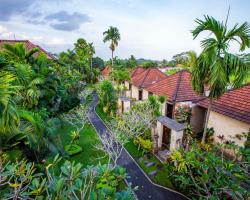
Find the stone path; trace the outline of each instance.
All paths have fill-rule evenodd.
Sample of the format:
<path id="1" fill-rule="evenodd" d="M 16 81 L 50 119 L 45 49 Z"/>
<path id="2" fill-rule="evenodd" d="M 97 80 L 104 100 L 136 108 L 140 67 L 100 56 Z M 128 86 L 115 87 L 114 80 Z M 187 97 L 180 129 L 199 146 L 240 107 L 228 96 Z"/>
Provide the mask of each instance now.
<path id="1" fill-rule="evenodd" d="M 184 200 L 188 198 L 186 198 L 180 194 L 173 191 L 153 184 L 146 176 L 137 164 L 127 152 L 124 149 L 118 161 L 118 164 L 123 167 L 126 168 L 129 178 L 126 178 L 127 182 L 131 183 L 133 188 L 137 185 L 138 189 L 135 193 L 137 197 L 137 199 L 142 200 L 152 199 L 155 200 Z M 93 102 L 91 103 L 91 107 L 89 111 L 89 119 L 96 130 L 98 134 L 102 135 L 104 132 L 108 131 L 107 128 L 103 122 L 98 116 L 95 111 L 95 107 L 98 101 L 98 98 L 95 93 L 93 96 Z"/>

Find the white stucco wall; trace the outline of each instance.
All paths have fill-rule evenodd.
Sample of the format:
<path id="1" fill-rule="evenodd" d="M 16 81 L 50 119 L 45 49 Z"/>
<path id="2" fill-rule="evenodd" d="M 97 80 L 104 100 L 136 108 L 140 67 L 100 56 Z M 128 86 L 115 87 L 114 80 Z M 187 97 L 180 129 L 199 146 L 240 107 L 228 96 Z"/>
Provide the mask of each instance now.
<path id="1" fill-rule="evenodd" d="M 184 131 L 178 131 L 178 132 L 174 130 L 171 130 L 171 134 L 170 147 L 170 151 L 173 151 L 179 148 L 182 142 L 183 132 Z"/>
<path id="2" fill-rule="evenodd" d="M 170 141 L 170 149 L 168 150 L 173 151 L 179 148 L 181 144 L 183 136 L 183 130 L 178 132 L 173 130 L 171 130 Z M 163 130 L 163 126 L 158 120 L 157 122 L 157 132 L 159 137 L 158 140 L 158 148 L 160 149 L 162 146 Z M 179 143 L 178 141 L 179 139 Z"/>
<path id="3" fill-rule="evenodd" d="M 162 146 L 162 142 L 163 132 L 163 128 L 162 124 L 158 121 L 157 122 L 157 132 L 159 137 L 158 140 L 158 148 L 160 149 Z"/>
<path id="4" fill-rule="evenodd" d="M 131 102 L 129 101 L 124 101 L 124 112 L 128 112 L 129 111 Z"/>
<path id="5" fill-rule="evenodd" d="M 127 81 L 126 80 L 124 84 L 126 88 L 128 91 L 129 89 L 129 82 Z"/>
<path id="6" fill-rule="evenodd" d="M 217 136 L 222 135 L 224 135 L 225 139 L 228 140 L 234 140 L 236 144 L 241 145 L 239 146 L 244 146 L 244 142 L 246 141 L 246 138 L 242 138 L 241 140 L 237 139 L 233 139 L 229 137 L 231 136 L 235 136 L 236 134 L 240 134 L 243 132 L 248 132 L 250 128 L 250 124 L 245 123 L 240 121 L 226 116 L 215 112 L 211 111 L 208 124 L 208 127 L 213 127 L 215 132 L 214 139 L 215 142 L 219 142 L 219 140 Z"/>
<path id="7" fill-rule="evenodd" d="M 162 116 L 165 116 L 166 102 L 165 102 L 161 104 L 160 107 L 160 111 Z"/>
<path id="8" fill-rule="evenodd" d="M 142 100 L 147 100 L 149 95 L 149 92 L 143 89 L 143 91 L 142 89 L 143 93 Z"/>
<path id="9" fill-rule="evenodd" d="M 124 112 L 128 112 L 130 108 L 131 104 L 131 102 L 129 101 L 124 101 Z M 120 98 L 118 98 L 118 113 L 121 114 L 122 112 L 122 102 Z"/>
<path id="10" fill-rule="evenodd" d="M 138 88 L 136 86 L 132 85 L 132 89 L 131 87 L 132 91 L 132 93 L 131 94 L 133 99 L 134 97 L 137 101 L 139 96 Z"/>

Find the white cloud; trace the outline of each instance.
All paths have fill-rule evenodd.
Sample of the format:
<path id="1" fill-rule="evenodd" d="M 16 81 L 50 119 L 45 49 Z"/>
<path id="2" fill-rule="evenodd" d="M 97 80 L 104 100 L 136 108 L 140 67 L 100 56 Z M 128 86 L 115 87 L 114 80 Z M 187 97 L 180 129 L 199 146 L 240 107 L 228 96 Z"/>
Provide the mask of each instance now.
<path id="1" fill-rule="evenodd" d="M 66 41 L 62 38 L 55 37 L 53 38 L 48 41 L 48 45 L 62 45 L 66 44 Z"/>
<path id="2" fill-rule="evenodd" d="M 11 37 L 13 37 L 13 32 L 12 32 L 7 29 L 8 28 L 2 25 L 0 25 L 0 34 L 1 38 L 8 39 Z"/>

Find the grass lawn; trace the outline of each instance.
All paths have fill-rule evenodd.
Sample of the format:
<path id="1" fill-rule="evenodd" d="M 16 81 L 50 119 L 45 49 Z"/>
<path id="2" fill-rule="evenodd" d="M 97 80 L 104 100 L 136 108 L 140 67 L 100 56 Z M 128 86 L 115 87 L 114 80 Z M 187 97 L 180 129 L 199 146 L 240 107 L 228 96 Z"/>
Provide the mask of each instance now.
<path id="1" fill-rule="evenodd" d="M 101 107 L 98 105 L 96 107 L 96 112 L 105 123 L 106 121 L 106 123 L 110 121 L 112 118 L 102 111 Z"/>
<path id="2" fill-rule="evenodd" d="M 80 133 L 80 137 L 78 145 L 82 147 L 83 151 L 80 153 L 76 155 L 69 157 L 69 160 L 72 161 L 79 162 L 85 167 L 88 165 L 95 165 L 99 163 L 100 162 L 103 164 L 107 162 L 107 157 L 103 159 L 97 159 L 104 156 L 105 155 L 104 151 L 97 150 L 94 146 L 100 142 L 99 138 L 96 133 L 94 128 L 90 124 L 86 124 L 82 131 Z M 61 147 L 62 148 L 70 143 L 71 139 L 70 134 L 72 130 L 74 130 L 72 126 L 68 125 L 63 125 L 62 127 L 58 129 L 55 138 L 57 142 L 57 145 Z"/>

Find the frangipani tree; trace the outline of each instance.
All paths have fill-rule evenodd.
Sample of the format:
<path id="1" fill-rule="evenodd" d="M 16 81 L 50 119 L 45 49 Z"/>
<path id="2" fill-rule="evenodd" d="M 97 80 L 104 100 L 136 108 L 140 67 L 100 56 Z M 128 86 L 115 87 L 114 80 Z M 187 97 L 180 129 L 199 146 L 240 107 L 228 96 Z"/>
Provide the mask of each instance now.
<path id="1" fill-rule="evenodd" d="M 193 66 L 192 73 L 192 85 L 195 91 L 200 95 L 204 94 L 205 88 L 206 86 L 209 91 L 208 99 L 209 98 L 208 110 L 206 115 L 204 131 L 203 135 L 202 142 L 205 142 L 208 121 L 210 113 L 213 100 L 218 98 L 226 91 L 228 86 L 235 88 L 240 87 L 245 80 L 249 73 L 249 58 L 247 63 L 246 56 L 237 55 L 237 54 L 230 53 L 229 48 L 233 41 L 236 41 L 240 46 L 240 53 L 250 46 L 250 25 L 246 22 L 241 25 L 235 24 L 232 29 L 228 29 L 227 23 L 221 22 L 209 16 L 205 16 L 204 20 L 197 19 L 196 22 L 198 25 L 192 32 L 194 39 L 203 32 L 207 30 L 210 34 L 209 37 L 201 41 L 201 45 L 203 49 L 202 52 L 198 58 L 195 66 Z"/>

